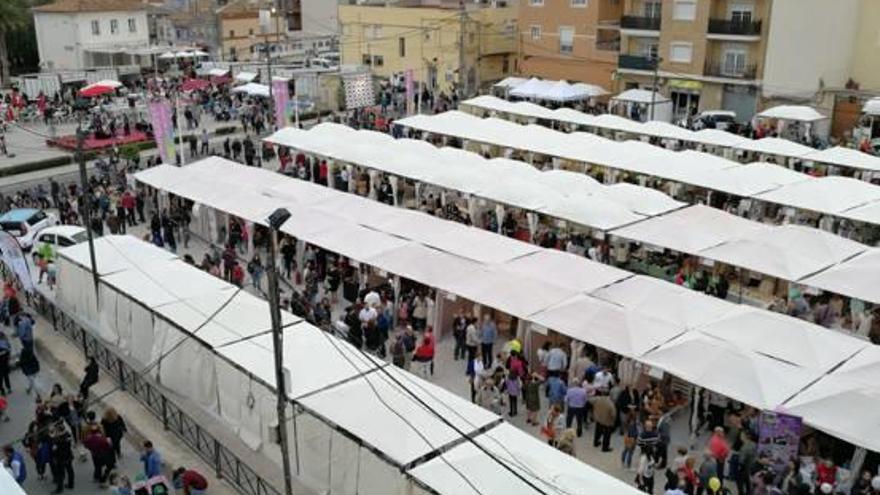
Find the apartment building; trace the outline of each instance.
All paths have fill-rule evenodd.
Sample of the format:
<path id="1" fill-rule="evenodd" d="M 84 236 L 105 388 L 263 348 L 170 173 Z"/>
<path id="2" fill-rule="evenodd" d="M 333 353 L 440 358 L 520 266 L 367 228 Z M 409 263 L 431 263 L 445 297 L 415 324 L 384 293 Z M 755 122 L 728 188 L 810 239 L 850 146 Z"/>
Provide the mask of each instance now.
<path id="1" fill-rule="evenodd" d="M 382 4 L 340 5 L 338 15 L 341 28 L 340 49 L 342 65 L 367 65 L 375 76 L 389 80 L 401 77 L 410 70 L 415 80 L 447 93 L 454 87 L 462 87 L 467 95 L 476 93 L 477 89 L 512 74 L 516 58 L 517 36 L 517 8 L 501 2 L 481 3 L 466 3 L 463 10 L 459 1 L 423 0 Z"/>
<path id="2" fill-rule="evenodd" d="M 620 25 L 620 52 L 616 74 L 617 90 L 651 87 L 655 80 L 660 92 L 673 101 L 674 117 L 680 118 L 709 109 L 734 110 L 740 120 L 750 119 L 759 108 L 771 11 L 771 0 L 622 0 L 624 4 Z"/>
<path id="3" fill-rule="evenodd" d="M 620 22 L 624 0 L 520 0 L 519 29 L 518 71 L 527 75 L 556 80 L 560 79 L 585 82 L 601 86 L 613 90 L 613 76 L 617 66 L 620 43 Z"/>

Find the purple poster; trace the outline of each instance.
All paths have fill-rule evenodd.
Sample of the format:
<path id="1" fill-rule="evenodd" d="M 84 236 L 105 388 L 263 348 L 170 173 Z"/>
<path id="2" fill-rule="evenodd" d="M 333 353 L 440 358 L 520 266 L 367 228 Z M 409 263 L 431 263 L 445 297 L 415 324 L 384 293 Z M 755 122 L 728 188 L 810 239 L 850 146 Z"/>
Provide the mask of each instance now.
<path id="1" fill-rule="evenodd" d="M 172 122 L 171 106 L 166 100 L 154 100 L 149 103 L 149 111 L 151 116 L 154 136 L 163 163 L 170 164 L 176 163 L 176 153 L 174 139 L 174 132 Z"/>
<path id="2" fill-rule="evenodd" d="M 763 411 L 760 416 L 759 427 L 759 435 L 757 451 L 759 457 L 766 456 L 776 468 L 785 468 L 791 460 L 797 457 L 802 427 L 802 418 L 784 413 L 768 411 Z"/>
<path id="3" fill-rule="evenodd" d="M 288 126 L 290 121 L 288 114 L 289 93 L 287 80 L 273 80 L 272 83 L 273 96 L 275 108 L 276 125 L 280 129 Z"/>
<path id="4" fill-rule="evenodd" d="M 414 78 L 412 69 L 407 69 L 405 72 L 406 105 L 407 113 L 410 114 L 414 113 L 413 102 L 414 104 Z"/>

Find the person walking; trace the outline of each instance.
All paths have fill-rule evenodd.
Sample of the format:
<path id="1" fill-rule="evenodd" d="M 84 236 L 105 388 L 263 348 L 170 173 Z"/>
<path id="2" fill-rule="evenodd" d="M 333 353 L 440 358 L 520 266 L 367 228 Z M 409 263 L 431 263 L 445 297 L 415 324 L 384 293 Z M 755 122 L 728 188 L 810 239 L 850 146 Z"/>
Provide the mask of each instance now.
<path id="1" fill-rule="evenodd" d="M 65 486 L 71 491 L 74 487 L 74 478 L 73 461 L 74 457 L 72 443 L 72 438 L 63 421 L 60 418 L 53 426 L 50 432 L 51 440 L 50 463 L 55 489 L 53 493 L 58 494 L 62 493 Z"/>
<path id="2" fill-rule="evenodd" d="M 161 466 L 162 460 L 160 454 L 154 447 L 151 441 L 148 440 L 143 443 L 144 453 L 142 454 L 140 459 L 144 468 L 144 473 L 147 479 L 152 478 L 161 474 Z"/>
<path id="3" fill-rule="evenodd" d="M 602 452 L 611 452 L 610 443 L 610 438 L 614 429 L 617 413 L 616 406 L 607 393 L 601 391 L 598 395 L 589 399 L 589 403 L 591 404 L 593 417 L 596 423 L 594 432 L 593 447 L 599 447 L 601 440 Z"/>
<path id="4" fill-rule="evenodd" d="M 477 349 L 480 343 L 480 339 L 476 324 L 476 318 L 472 317 L 468 319 L 468 323 L 466 327 L 466 332 L 465 343 L 467 351 L 467 359 L 469 363 L 474 360 L 477 354 Z"/>
<path id="5" fill-rule="evenodd" d="M 718 426 L 714 428 L 713 434 L 708 443 L 708 450 L 717 463 L 717 476 L 723 484 L 724 478 L 726 461 L 729 455 L 731 450 L 725 435 L 724 427 Z"/>
<path id="6" fill-rule="evenodd" d="M 108 407 L 105 411 L 102 418 L 101 423 L 105 433 L 111 442 L 114 454 L 117 459 L 121 458 L 121 443 L 124 436 L 127 431 L 127 426 L 124 420 L 113 407 Z"/>
<path id="7" fill-rule="evenodd" d="M 5 396 L 11 394 L 12 390 L 9 376 L 10 374 L 11 345 L 5 333 L 0 330 L 0 395 Z"/>
<path id="8" fill-rule="evenodd" d="M 636 483 L 639 489 L 644 492 L 649 494 L 653 494 L 654 488 L 654 480 L 655 464 L 653 448 L 647 448 L 642 450 L 639 460 L 636 478 Z"/>
<path id="9" fill-rule="evenodd" d="M 83 400 L 87 400 L 89 396 L 89 392 L 91 387 L 98 383 L 99 379 L 99 367 L 94 356 L 89 356 L 87 365 L 84 370 L 84 376 L 81 382 L 79 390 L 81 396 Z"/>
<path id="10" fill-rule="evenodd" d="M 93 465 L 93 481 L 100 483 L 102 487 L 106 487 L 109 475 L 115 466 L 115 458 L 111 441 L 104 434 L 98 425 L 90 425 L 88 431 L 82 442 L 84 447 L 90 452 Z"/>
<path id="11" fill-rule="evenodd" d="M 21 312 L 14 318 L 15 330 L 15 335 L 20 341 L 23 348 L 33 351 L 34 347 L 34 342 L 33 329 L 35 322 L 32 316 L 26 312 Z"/>
<path id="12" fill-rule="evenodd" d="M 564 398 L 566 406 L 566 428 L 571 427 L 572 421 L 576 421 L 576 432 L 578 437 L 582 436 L 584 425 L 586 418 L 586 408 L 588 401 L 588 395 L 586 389 L 578 381 L 573 381 L 568 388 Z M 562 384 L 562 379 L 556 375 L 552 375 L 548 382 L 557 380 Z"/>
<path id="13" fill-rule="evenodd" d="M 32 348 L 23 348 L 19 358 L 19 366 L 22 372 L 27 379 L 28 383 L 26 393 L 29 394 L 34 390 L 36 377 L 40 370 L 40 364 Z"/>
<path id="14" fill-rule="evenodd" d="M 480 333 L 480 340 L 483 363 L 491 363 L 493 360 L 493 349 L 497 334 L 497 325 L 488 313 L 484 318 Z"/>
<path id="15" fill-rule="evenodd" d="M 517 402 L 519 397 L 522 393 L 522 382 L 519 376 L 515 371 L 510 370 L 505 381 L 505 388 L 508 396 L 509 406 L 509 416 L 514 418 L 517 414 Z"/>
<path id="16" fill-rule="evenodd" d="M 260 256 L 258 252 L 255 252 L 251 260 L 247 266 L 247 270 L 252 280 L 254 288 L 259 292 L 262 292 L 262 286 L 261 282 L 264 271 L 264 267 Z"/>
<path id="17" fill-rule="evenodd" d="M 455 313 L 452 322 L 452 329 L 455 342 L 454 351 L 454 360 L 464 359 L 466 356 L 466 337 L 467 321 L 460 313 Z"/>
<path id="18" fill-rule="evenodd" d="M 534 374 L 527 374 L 523 379 L 523 399 L 527 412 L 527 424 L 538 426 L 537 414 L 540 410 L 540 377 Z"/>
<path id="19" fill-rule="evenodd" d="M 15 450 L 11 444 L 3 446 L 4 467 L 9 470 L 14 480 L 21 486 L 27 478 L 27 467 L 24 458 L 21 453 Z"/>

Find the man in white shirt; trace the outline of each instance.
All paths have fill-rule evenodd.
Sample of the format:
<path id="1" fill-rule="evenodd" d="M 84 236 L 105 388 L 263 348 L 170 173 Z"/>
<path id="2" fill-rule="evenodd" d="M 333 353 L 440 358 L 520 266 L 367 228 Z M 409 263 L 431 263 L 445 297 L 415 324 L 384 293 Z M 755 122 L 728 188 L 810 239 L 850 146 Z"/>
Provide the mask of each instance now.
<path id="1" fill-rule="evenodd" d="M 365 328 L 370 324 L 375 322 L 378 316 L 376 309 L 369 305 L 365 305 L 359 313 L 359 319 L 363 328 Z"/>
<path id="2" fill-rule="evenodd" d="M 605 392 L 608 392 L 613 384 L 614 379 L 612 374 L 607 366 L 598 371 L 595 375 L 593 384 L 596 388 Z"/>

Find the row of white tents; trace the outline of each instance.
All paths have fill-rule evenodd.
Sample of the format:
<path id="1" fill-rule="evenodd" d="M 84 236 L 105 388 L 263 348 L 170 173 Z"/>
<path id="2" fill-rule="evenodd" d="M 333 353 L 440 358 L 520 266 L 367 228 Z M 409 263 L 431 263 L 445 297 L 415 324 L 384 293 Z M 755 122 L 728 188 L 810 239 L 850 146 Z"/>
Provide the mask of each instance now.
<path id="1" fill-rule="evenodd" d="M 661 121 L 638 122 L 610 114 L 592 115 L 569 108 L 550 109 L 530 102 L 513 102 L 488 95 L 483 95 L 462 102 L 459 108 L 477 113 L 491 112 L 531 120 L 544 120 L 552 122 L 560 127 L 573 126 L 584 128 L 596 133 L 604 132 L 624 140 L 627 136 L 657 138 L 665 140 L 689 142 L 728 156 L 733 152 L 751 152 L 759 155 L 776 157 L 786 160 L 797 160 L 807 163 L 826 164 L 857 171 L 880 172 L 880 158 L 852 149 L 839 146 L 820 150 L 784 139 L 776 138 L 752 139 L 720 130 L 710 129 L 694 131 Z M 797 108 L 782 106 L 760 113 L 759 117 L 783 119 L 808 119 L 812 117 Z M 813 119 L 826 118 L 814 111 Z"/>
<path id="2" fill-rule="evenodd" d="M 558 81 L 542 80 L 535 78 L 528 79 L 513 77 L 507 77 L 494 86 L 506 89 L 511 96 L 538 100 L 551 101 L 559 103 L 585 100 L 609 94 L 603 87 L 585 83 L 576 83 L 570 84 L 563 80 Z"/>
<path id="3" fill-rule="evenodd" d="M 531 333 L 546 328 L 664 370 L 697 385 L 765 410 L 783 409 L 803 417 L 807 424 L 867 449 L 880 450 L 875 419 L 868 412 L 880 396 L 876 378 L 880 360 L 880 349 L 866 342 L 784 315 L 729 303 L 658 280 L 639 276 L 559 251 L 549 250 L 418 212 L 396 208 L 353 195 L 216 158 L 210 158 L 184 168 L 162 166 L 138 173 L 137 180 L 147 185 L 197 202 L 193 229 L 205 236 L 216 235 L 216 223 L 225 219 L 221 211 L 260 225 L 279 205 L 288 208 L 294 216 L 280 229 L 300 240 L 343 255 L 388 273 L 401 276 L 437 289 L 439 302 L 449 293 L 520 318 L 518 333 L 528 347 Z M 847 421 L 840 421 L 840 411 L 863 411 Z"/>
<path id="4" fill-rule="evenodd" d="M 392 138 L 387 134 L 366 130 L 357 130 L 338 124 L 324 123 L 307 130 L 286 127 L 267 138 L 269 142 L 333 160 L 368 168 L 375 182 L 377 172 L 389 173 L 396 202 L 399 177 L 417 181 L 458 193 L 467 198 L 469 211 L 474 218 L 480 199 L 525 210 L 533 236 L 538 223 L 537 214 L 549 217 L 556 226 L 560 220 L 611 234 L 617 238 L 669 249 L 851 297 L 880 305 L 880 291 L 870 281 L 880 274 L 880 250 L 815 228 L 793 225 L 774 226 L 742 218 L 724 211 L 700 205 L 687 207 L 655 190 L 628 184 L 604 185 L 581 173 L 563 170 L 540 171 L 528 163 L 500 158 L 486 159 L 476 153 L 448 147 L 438 148 L 424 141 Z M 780 176 L 799 175 L 791 171 L 767 165 Z M 499 225 L 504 217 L 504 208 L 495 208 Z M 727 178 L 719 171 L 712 174 L 721 183 Z"/>
<path id="5" fill-rule="evenodd" d="M 286 426 L 297 480 L 318 493 L 339 494 L 484 494 L 488 493 L 537 494 L 601 493 L 635 495 L 635 489 L 566 455 L 506 423 L 501 418 L 445 390 L 368 355 L 288 313 L 282 313 L 287 398 L 297 406 Z M 274 392 L 275 380 L 268 304 L 150 244 L 133 237 L 111 236 L 96 240 L 100 295 L 97 303 L 93 289 L 87 246 L 79 245 L 60 251 L 58 303 L 85 323 L 140 370 L 151 368 L 150 375 L 171 391 L 215 416 L 248 447 L 277 463 L 281 456 L 272 432 L 277 423 Z M 499 465 L 499 461 L 521 475 L 523 481 Z"/>
<path id="6" fill-rule="evenodd" d="M 435 115 L 418 115 L 398 120 L 396 124 L 440 136 L 451 136 L 461 140 L 465 148 L 473 147 L 481 151 L 502 150 L 517 150 L 527 154 L 530 162 L 535 155 L 552 157 L 555 165 L 563 165 L 563 161 L 578 166 L 596 165 L 618 172 L 627 172 L 646 177 L 653 177 L 741 197 L 880 226 L 880 187 L 857 179 L 835 176 L 818 178 L 788 170 L 772 164 L 743 164 L 707 153 L 690 150 L 676 152 L 640 141 L 615 141 L 585 132 L 562 133 L 537 125 L 523 125 L 495 118 L 483 119 L 457 110 Z M 607 181 L 614 182 L 614 174 L 606 174 Z"/>

